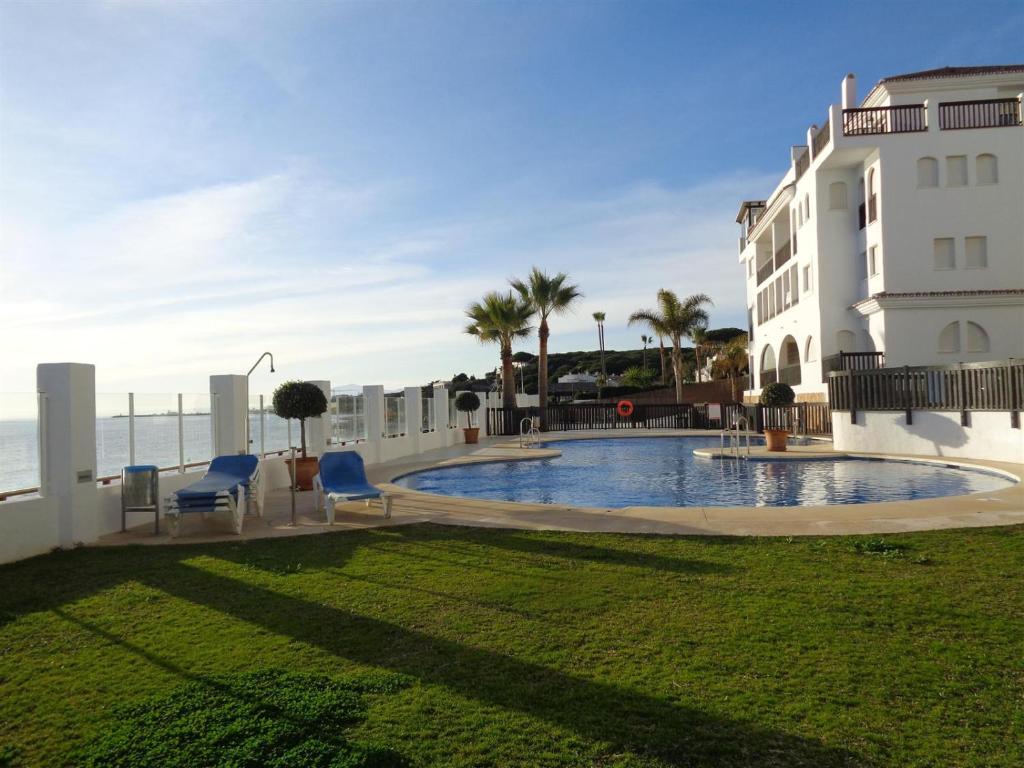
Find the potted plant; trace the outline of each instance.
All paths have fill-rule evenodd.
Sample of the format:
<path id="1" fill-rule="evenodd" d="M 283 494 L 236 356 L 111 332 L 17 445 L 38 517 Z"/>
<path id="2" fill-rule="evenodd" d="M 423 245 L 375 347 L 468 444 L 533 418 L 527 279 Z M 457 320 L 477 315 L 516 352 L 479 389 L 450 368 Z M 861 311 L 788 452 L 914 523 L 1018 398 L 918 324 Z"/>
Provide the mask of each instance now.
<path id="1" fill-rule="evenodd" d="M 760 396 L 760 404 L 766 407 L 783 407 L 792 405 L 795 399 L 795 394 L 792 388 L 787 384 L 778 382 L 767 384 L 763 389 Z M 764 432 L 766 439 L 766 446 L 768 451 L 785 452 L 787 446 L 788 428 L 765 428 Z"/>
<path id="2" fill-rule="evenodd" d="M 313 480 L 318 471 L 318 459 L 314 457 L 307 457 L 305 422 L 306 418 L 315 418 L 321 416 L 328 408 L 326 396 L 318 386 L 310 382 L 289 381 L 280 385 L 273 394 L 273 410 L 280 418 L 300 420 L 301 456 L 295 460 L 296 467 L 290 467 L 298 490 L 312 490 Z M 290 458 L 286 463 L 291 464 Z"/>
<path id="3" fill-rule="evenodd" d="M 481 403 L 478 395 L 471 391 L 463 391 L 456 396 L 455 402 L 455 406 L 458 411 L 466 413 L 467 417 L 467 427 L 463 428 L 465 444 L 474 444 L 478 443 L 479 428 L 472 425 L 473 414 L 479 409 Z"/>

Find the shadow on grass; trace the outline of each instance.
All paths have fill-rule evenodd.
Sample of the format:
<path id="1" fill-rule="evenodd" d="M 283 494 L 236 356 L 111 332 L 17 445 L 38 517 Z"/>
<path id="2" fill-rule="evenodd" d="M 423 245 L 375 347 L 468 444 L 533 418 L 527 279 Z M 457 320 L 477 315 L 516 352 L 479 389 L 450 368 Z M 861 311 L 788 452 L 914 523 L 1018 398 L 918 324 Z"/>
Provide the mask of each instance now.
<path id="1" fill-rule="evenodd" d="M 716 716 L 608 683 L 588 680 L 525 661 L 435 637 L 388 622 L 315 603 L 203 570 L 183 562 L 144 579 L 148 586 L 328 652 L 337 657 L 405 674 L 427 684 L 445 686 L 465 698 L 520 712 L 577 733 L 597 742 L 610 742 L 620 749 L 656 756 L 676 765 L 716 767 L 776 764 L 820 766 L 864 765 L 864 760 L 853 753 L 824 746 L 820 742 Z"/>

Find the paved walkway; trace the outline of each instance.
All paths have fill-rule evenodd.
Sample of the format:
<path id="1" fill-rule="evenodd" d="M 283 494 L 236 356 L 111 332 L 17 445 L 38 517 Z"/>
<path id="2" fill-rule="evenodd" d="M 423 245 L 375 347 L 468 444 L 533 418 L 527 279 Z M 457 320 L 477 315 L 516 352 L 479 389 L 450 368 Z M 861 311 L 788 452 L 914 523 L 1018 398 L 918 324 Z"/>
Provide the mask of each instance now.
<path id="1" fill-rule="evenodd" d="M 241 539 L 250 539 L 428 522 L 439 524 L 524 529 L 668 534 L 785 536 L 884 533 L 1024 523 L 1024 482 L 993 493 L 904 502 L 790 507 L 691 507 L 687 508 L 645 507 L 609 509 L 514 503 L 440 496 L 413 491 L 393 484 L 394 479 L 411 471 L 459 463 L 535 459 L 559 454 L 556 450 L 540 447 L 520 449 L 517 442 L 498 437 L 474 446 L 460 445 L 367 468 L 370 481 L 395 494 L 393 517 L 386 521 L 378 502 L 368 507 L 362 502 L 337 505 L 335 526 L 327 526 L 323 514 L 316 511 L 313 492 L 295 493 L 295 525 L 292 524 L 291 495 L 286 489 L 267 492 L 263 517 L 247 516 Z M 238 540 L 225 523 L 186 515 L 179 539 L 153 535 L 151 528 L 145 525 L 101 539 L 103 545 L 186 543 Z M 609 438 L 691 434 L 676 430 L 612 430 L 595 433 L 549 433 L 544 440 Z M 826 442 L 792 447 L 784 454 L 772 454 L 771 459 L 795 460 L 839 456 Z M 1024 465 L 930 457 L 913 458 L 945 465 L 953 463 L 985 468 L 1024 478 Z M 755 458 L 765 458 L 763 447 L 751 450 Z"/>

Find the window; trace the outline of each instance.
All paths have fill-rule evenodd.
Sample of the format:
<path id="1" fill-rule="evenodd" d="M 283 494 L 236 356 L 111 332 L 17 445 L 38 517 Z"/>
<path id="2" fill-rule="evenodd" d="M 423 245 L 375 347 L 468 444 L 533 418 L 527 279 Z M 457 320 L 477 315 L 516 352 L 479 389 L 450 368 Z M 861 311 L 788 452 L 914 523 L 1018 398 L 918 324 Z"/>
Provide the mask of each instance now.
<path id="1" fill-rule="evenodd" d="M 814 360 L 813 339 L 809 335 L 805 343 L 805 352 L 804 356 L 805 362 L 810 362 Z"/>
<path id="2" fill-rule="evenodd" d="M 806 294 L 811 291 L 811 284 L 812 268 L 809 264 L 803 268 L 803 292 Z"/>
<path id="3" fill-rule="evenodd" d="M 987 267 L 987 237 L 983 236 L 970 236 L 965 238 L 965 268 L 972 269 L 978 269 Z"/>
<path id="4" fill-rule="evenodd" d="M 919 189 L 939 187 L 939 168 L 937 159 L 933 157 L 923 157 L 918 159 L 917 164 L 917 184 Z"/>
<path id="5" fill-rule="evenodd" d="M 763 295 L 763 290 L 757 294 L 756 304 L 757 316 L 757 321 L 759 325 L 763 323 L 765 319 L 763 311 L 763 303 L 762 299 Z"/>
<path id="6" fill-rule="evenodd" d="M 748 259 L 748 277 L 753 277 L 754 273 L 754 259 Z"/>
<path id="7" fill-rule="evenodd" d="M 799 300 L 799 278 L 797 265 L 793 265 L 789 271 L 789 281 L 792 298 L 792 305 L 798 304 Z"/>
<path id="8" fill-rule="evenodd" d="M 866 280 L 868 275 L 867 268 L 867 252 L 861 252 L 859 262 L 859 272 L 858 276 L 860 280 Z"/>
<path id="9" fill-rule="evenodd" d="M 988 335 L 983 327 L 973 322 L 968 321 L 966 324 L 966 352 L 985 353 L 990 352 L 990 344 Z"/>
<path id="10" fill-rule="evenodd" d="M 955 242 L 953 238 L 936 238 L 933 245 L 934 257 L 934 268 L 938 270 L 951 270 L 955 269 Z"/>
<path id="11" fill-rule="evenodd" d="M 953 187 L 966 186 L 968 181 L 967 176 L 967 160 L 966 156 L 946 156 L 947 174 L 947 187 Z"/>
<path id="12" fill-rule="evenodd" d="M 804 204 L 805 214 L 805 220 L 809 221 L 811 217 L 810 208 L 809 194 L 805 194 Z"/>
<path id="13" fill-rule="evenodd" d="M 846 210 L 848 206 L 847 193 L 847 185 L 843 182 L 835 182 L 829 185 L 829 210 Z"/>
<path id="14" fill-rule="evenodd" d="M 880 257 L 877 246 L 872 246 L 869 250 L 869 274 L 872 276 L 879 274 L 880 268 Z"/>
<path id="15" fill-rule="evenodd" d="M 996 156 L 991 154 L 981 154 L 976 157 L 976 183 L 980 185 L 987 184 L 994 184 L 998 183 L 998 169 Z"/>
<path id="16" fill-rule="evenodd" d="M 869 223 L 876 221 L 878 217 L 877 202 L 877 195 L 875 181 L 875 170 L 871 169 L 868 174 L 867 180 L 868 201 L 867 199 L 868 211 L 868 215 L 867 219 Z"/>
<path id="17" fill-rule="evenodd" d="M 959 332 L 959 321 L 954 321 L 945 326 L 939 335 L 938 350 L 941 353 L 955 353 L 960 351 Z"/>

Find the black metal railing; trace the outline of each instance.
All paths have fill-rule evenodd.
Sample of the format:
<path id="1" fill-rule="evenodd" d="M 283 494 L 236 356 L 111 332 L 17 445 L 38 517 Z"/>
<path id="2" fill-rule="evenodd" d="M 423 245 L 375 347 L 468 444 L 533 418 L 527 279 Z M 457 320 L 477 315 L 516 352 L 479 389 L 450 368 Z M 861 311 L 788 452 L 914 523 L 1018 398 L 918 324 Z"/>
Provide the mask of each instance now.
<path id="1" fill-rule="evenodd" d="M 938 109 L 940 130 L 949 130 L 1022 126 L 1020 101 L 1014 98 L 1008 99 L 978 100 L 940 103 Z"/>
<path id="2" fill-rule="evenodd" d="M 822 381 L 827 383 L 829 373 L 835 371 L 864 370 L 884 368 L 885 362 L 885 356 L 883 351 L 871 352 L 840 352 L 836 354 L 822 358 Z"/>
<path id="3" fill-rule="evenodd" d="M 1024 406 L 1024 360 L 938 366 L 838 371 L 828 374 L 829 400 L 834 411 L 850 411 L 852 422 L 856 422 L 857 411 L 905 411 L 908 424 L 912 423 L 912 412 L 916 410 L 961 411 L 961 425 L 968 425 L 970 411 L 1010 411 L 1012 427 L 1019 428 L 1019 412 Z"/>
<path id="4" fill-rule="evenodd" d="M 848 109 L 843 109 L 843 136 L 853 136 L 920 132 L 927 131 L 926 110 L 923 105 L 909 105 Z"/>
<path id="5" fill-rule="evenodd" d="M 813 137 L 812 144 L 813 156 L 817 158 L 828 145 L 830 140 L 830 121 L 826 119 L 825 123 Z"/>
<path id="6" fill-rule="evenodd" d="M 693 429 L 720 430 L 734 424 L 740 416 L 747 417 L 750 430 L 759 432 L 766 428 L 778 428 L 811 435 L 831 435 L 831 416 L 828 403 L 799 403 L 784 407 L 747 406 L 735 403 L 713 404 L 718 406 L 716 416 L 709 404 L 658 404 L 636 405 L 631 415 L 626 418 L 618 414 L 616 403 L 586 403 L 547 406 L 547 431 L 608 430 L 615 429 Z M 488 408 L 488 434 L 499 436 L 518 436 L 521 420 L 538 415 L 538 408 Z"/>

